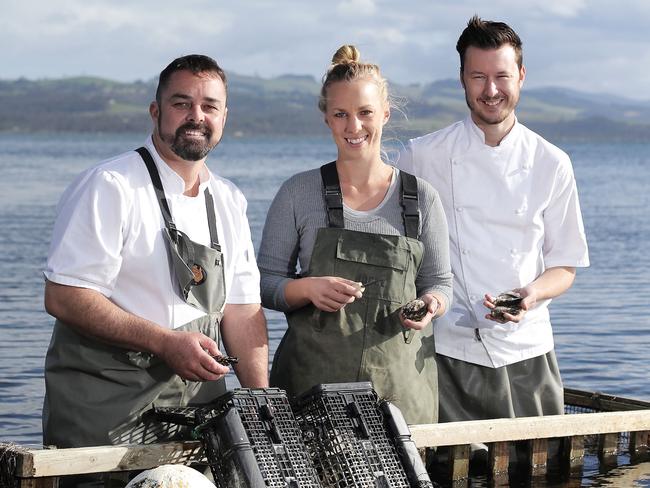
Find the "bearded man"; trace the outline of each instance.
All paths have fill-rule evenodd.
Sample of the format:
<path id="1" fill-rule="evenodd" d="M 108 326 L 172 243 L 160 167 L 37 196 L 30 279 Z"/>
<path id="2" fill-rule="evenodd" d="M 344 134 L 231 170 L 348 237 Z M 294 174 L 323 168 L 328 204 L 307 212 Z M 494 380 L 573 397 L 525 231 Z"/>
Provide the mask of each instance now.
<path id="1" fill-rule="evenodd" d="M 145 414 L 152 406 L 182 406 L 210 401 L 225 390 L 224 376 L 229 372 L 225 355 L 239 358 L 234 368 L 242 387 L 268 387 L 268 343 L 265 319 L 260 304 L 259 279 L 246 212 L 247 200 L 231 182 L 212 173 L 206 165 L 207 154 L 219 144 L 226 120 L 226 75 L 214 60 L 204 55 L 189 55 L 176 59 L 161 72 L 155 100 L 149 107 L 154 130 L 142 147 L 105 161 L 81 174 L 66 191 L 59 203 L 45 274 L 45 308 L 56 320 L 45 366 L 46 392 L 43 411 L 44 444 L 71 447 L 169 440 L 175 436 L 171 429 L 160 429 L 160 423 L 148 422 Z"/>

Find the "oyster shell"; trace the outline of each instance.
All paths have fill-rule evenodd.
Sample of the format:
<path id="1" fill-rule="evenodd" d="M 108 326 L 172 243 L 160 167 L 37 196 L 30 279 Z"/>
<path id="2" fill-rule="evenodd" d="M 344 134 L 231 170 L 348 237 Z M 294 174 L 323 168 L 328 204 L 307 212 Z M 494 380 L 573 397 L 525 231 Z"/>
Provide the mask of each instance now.
<path id="1" fill-rule="evenodd" d="M 523 299 L 518 293 L 510 292 L 505 292 L 498 295 L 494 300 L 495 308 L 490 311 L 491 316 L 498 319 L 505 320 L 504 314 L 507 313 L 513 315 L 518 315 L 521 310 L 521 303 Z"/>
<path id="2" fill-rule="evenodd" d="M 237 357 L 225 356 L 218 355 L 212 357 L 220 364 L 224 366 L 229 366 L 233 364 L 238 363 L 238 359 Z"/>
<path id="3" fill-rule="evenodd" d="M 428 308 L 426 304 L 423 300 L 419 299 L 414 299 L 405 304 L 402 308 L 402 314 L 405 318 L 416 322 L 421 320 L 428 313 Z"/>

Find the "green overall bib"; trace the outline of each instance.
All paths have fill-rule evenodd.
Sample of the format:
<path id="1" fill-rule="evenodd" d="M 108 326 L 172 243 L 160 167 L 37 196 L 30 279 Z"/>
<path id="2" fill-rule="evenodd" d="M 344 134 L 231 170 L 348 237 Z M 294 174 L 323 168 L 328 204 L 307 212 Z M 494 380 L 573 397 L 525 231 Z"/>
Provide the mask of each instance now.
<path id="1" fill-rule="evenodd" d="M 154 403 L 159 406 L 181 406 L 208 402 L 225 391 L 225 381 L 207 382 L 184 382 L 159 358 L 147 353 L 132 351 L 102 343 L 78 333 L 71 327 L 57 320 L 46 358 L 45 369 L 46 393 L 43 411 L 44 444 L 62 447 L 77 447 L 112 444 L 157 442 L 176 438 L 181 435 L 178 427 L 144 419 L 142 414 Z M 145 148 L 138 148 L 138 152 L 147 166 L 154 186 L 165 224 L 164 235 L 169 245 L 175 280 L 185 301 L 208 314 L 175 329 L 200 332 L 219 342 L 219 326 L 225 301 L 225 285 L 222 254 L 218 242 L 213 198 L 206 188 L 205 198 L 211 241 L 210 247 L 193 242 L 174 225 L 159 175 L 152 157 Z"/>
<path id="2" fill-rule="evenodd" d="M 308 276 L 337 276 L 364 283 L 376 281 L 365 289 L 362 297 L 333 313 L 321 311 L 311 304 L 286 314 L 288 327 L 274 357 L 270 380 L 271 385 L 285 389 L 290 397 L 300 394 L 317 384 L 343 382 L 370 381 L 380 397 L 390 399 L 399 407 L 408 423 L 436 423 L 438 405 L 434 339 L 431 323 L 422 331 L 404 329 L 399 319 L 400 306 L 416 297 L 415 280 L 422 260 L 423 246 L 417 239 L 419 223 L 416 178 L 401 171 L 402 202 L 406 236 L 384 235 L 353 231 L 344 229 L 342 197 L 335 162 L 321 167 L 324 185 L 329 227 L 318 229 Z"/>

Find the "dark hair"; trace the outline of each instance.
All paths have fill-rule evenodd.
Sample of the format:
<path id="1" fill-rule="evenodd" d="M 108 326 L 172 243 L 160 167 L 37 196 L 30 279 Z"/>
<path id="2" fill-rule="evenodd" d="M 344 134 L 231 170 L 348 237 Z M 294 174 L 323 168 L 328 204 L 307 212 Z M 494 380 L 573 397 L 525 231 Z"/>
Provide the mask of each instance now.
<path id="1" fill-rule="evenodd" d="M 327 91 L 330 85 L 336 82 L 343 81 L 353 81 L 359 79 L 369 78 L 375 81 L 379 87 L 381 96 L 386 103 L 389 103 L 388 90 L 387 82 L 382 76 L 378 65 L 370 63 L 361 62 L 359 50 L 354 45 L 343 45 L 334 54 L 329 68 L 323 79 L 318 105 L 322 113 L 326 112 L 327 106 Z"/>
<path id="2" fill-rule="evenodd" d="M 521 69 L 523 62 L 522 41 L 512 28 L 503 22 L 484 21 L 475 14 L 469 21 L 466 27 L 461 34 L 456 45 L 456 49 L 460 56 L 460 70 L 462 75 L 464 67 L 464 58 L 467 48 L 471 46 L 483 49 L 497 49 L 507 44 L 511 45 L 515 51 L 517 64 Z"/>
<path id="3" fill-rule="evenodd" d="M 222 81 L 227 89 L 227 81 L 225 73 L 215 60 L 208 56 L 195 54 L 180 57 L 174 60 L 160 73 L 159 77 L 158 86 L 156 92 L 156 102 L 160 105 L 162 92 L 166 87 L 172 74 L 178 71 L 189 71 L 196 75 L 203 73 L 209 73 L 216 74 Z"/>

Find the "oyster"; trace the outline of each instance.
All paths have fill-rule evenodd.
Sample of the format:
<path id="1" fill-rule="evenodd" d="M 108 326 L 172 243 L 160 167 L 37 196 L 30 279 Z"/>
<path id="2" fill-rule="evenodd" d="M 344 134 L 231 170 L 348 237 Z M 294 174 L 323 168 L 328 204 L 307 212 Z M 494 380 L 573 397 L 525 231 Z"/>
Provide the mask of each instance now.
<path id="1" fill-rule="evenodd" d="M 414 299 L 405 304 L 402 308 L 402 314 L 405 318 L 416 322 L 421 320 L 428 313 L 428 308 L 426 304 L 423 300 L 419 299 Z"/>
<path id="2" fill-rule="evenodd" d="M 505 292 L 498 295 L 494 300 L 495 308 L 490 311 L 491 316 L 498 319 L 505 320 L 504 314 L 507 313 L 513 315 L 518 315 L 522 309 L 521 307 L 521 303 L 523 299 L 518 293 L 512 292 Z"/>
<path id="3" fill-rule="evenodd" d="M 220 364 L 224 366 L 229 366 L 232 364 L 238 363 L 238 359 L 237 357 L 225 356 L 218 355 L 212 357 Z"/>

